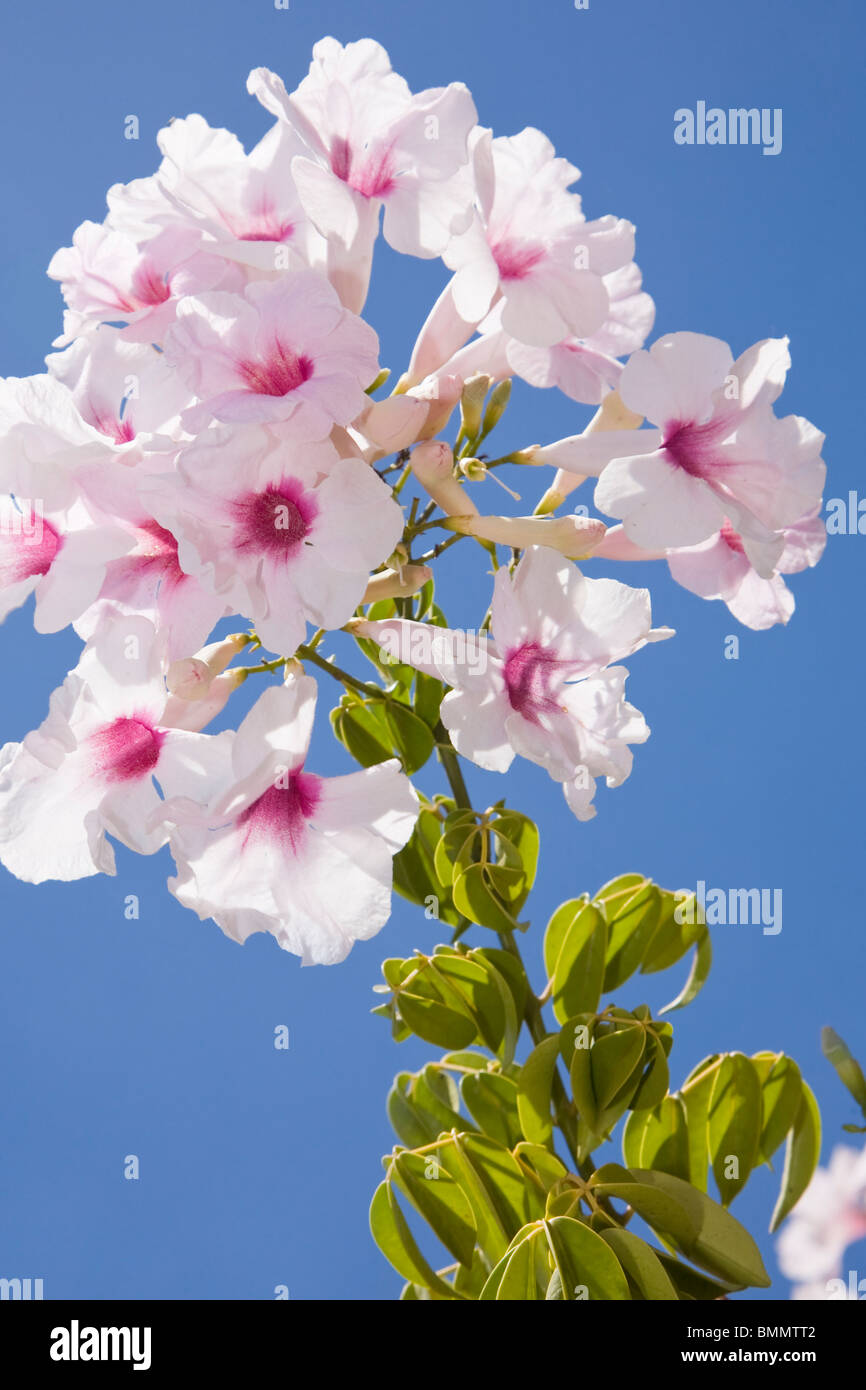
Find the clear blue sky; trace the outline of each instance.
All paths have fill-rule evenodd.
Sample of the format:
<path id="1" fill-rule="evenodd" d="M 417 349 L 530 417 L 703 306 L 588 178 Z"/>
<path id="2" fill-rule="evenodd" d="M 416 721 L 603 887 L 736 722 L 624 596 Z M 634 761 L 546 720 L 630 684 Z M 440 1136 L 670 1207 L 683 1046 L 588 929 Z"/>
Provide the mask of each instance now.
<path id="1" fill-rule="evenodd" d="M 153 172 L 156 131 L 171 117 L 197 111 L 253 144 L 268 120 L 244 89 L 250 67 L 269 65 L 295 86 L 318 36 L 379 38 L 414 89 L 462 78 L 472 87 L 482 122 L 504 135 L 537 124 L 580 169 L 586 214 L 618 213 L 638 224 L 638 261 L 658 306 L 657 333 L 691 328 L 727 339 L 736 353 L 766 335 L 790 334 L 794 362 L 783 404 L 826 430 L 830 497 L 862 489 L 863 195 L 854 153 L 862 147 L 861 7 L 852 0 L 731 0 L 719 7 L 682 0 L 595 0 L 581 13 L 567 0 L 406 3 L 292 0 L 287 12 L 264 0 L 151 0 L 141 5 L 45 3 L 6 11 L 0 104 L 4 143 L 0 232 L 1 374 L 37 373 L 60 325 L 61 297 L 43 269 L 83 219 L 102 219 L 107 186 Z M 435 944 L 434 924 L 399 899 L 389 926 L 337 968 L 304 970 L 263 936 L 239 948 L 166 894 L 167 853 L 148 860 L 118 851 L 118 877 L 31 888 L 3 876 L 0 942 L 1 1275 L 44 1278 L 46 1297 L 266 1298 L 285 1283 L 294 1298 L 391 1299 L 400 1286 L 367 1235 L 367 1205 L 392 1139 L 383 1104 L 394 1071 L 420 1065 L 429 1048 L 391 1042 L 385 1023 L 368 1015 L 381 958 Z M 837 536 L 819 569 L 796 580 L 797 611 L 788 629 L 750 634 L 726 613 L 675 587 L 660 568 L 621 575 L 653 586 L 656 620 L 676 626 L 679 637 L 632 660 L 631 694 L 654 730 L 624 788 L 599 794 L 597 820 L 578 826 L 542 771 L 523 765 L 508 795 L 542 825 L 543 864 L 526 955 L 537 974 L 543 924 L 558 901 L 635 868 L 666 884 L 783 888 L 784 926 L 774 938 L 753 927 L 716 928 L 714 971 L 699 1003 L 675 1018 L 674 1078 L 715 1049 L 787 1049 L 819 1093 L 826 1121 L 825 1154 L 855 1110 L 819 1053 L 819 1026 L 831 1022 L 864 1057 L 862 861 L 862 589 L 866 536 Z M 72 634 L 36 638 L 28 607 L 3 626 L 2 738 L 19 738 L 43 717 L 49 693 L 77 658 Z M 398 370 L 442 278 L 441 266 L 381 255 L 368 308 L 387 364 Z M 673 110 L 696 104 L 783 108 L 784 150 L 773 159 L 756 149 L 675 146 Z M 587 413 L 555 394 L 519 392 L 504 439 L 512 447 L 579 431 Z M 476 625 L 487 604 L 487 583 L 475 558 L 444 587 L 452 621 Z M 778 1178 L 762 1172 L 733 1207 L 754 1230 L 765 1231 Z M 348 769 L 322 718 L 310 765 L 322 772 Z M 618 1002 L 659 1004 L 676 992 L 667 978 L 621 991 Z M 480 801 L 504 795 L 504 781 L 478 773 L 469 780 Z M 726 634 L 740 633 L 740 660 L 723 659 Z M 140 1156 L 140 1181 L 123 1180 L 123 1158 Z M 124 897 L 140 895 L 140 921 L 124 920 Z M 122 138 L 127 114 L 140 116 L 140 141 Z M 290 1051 L 273 1050 L 276 1025 L 290 1027 Z M 439 774 L 431 765 L 420 782 L 432 790 Z"/>

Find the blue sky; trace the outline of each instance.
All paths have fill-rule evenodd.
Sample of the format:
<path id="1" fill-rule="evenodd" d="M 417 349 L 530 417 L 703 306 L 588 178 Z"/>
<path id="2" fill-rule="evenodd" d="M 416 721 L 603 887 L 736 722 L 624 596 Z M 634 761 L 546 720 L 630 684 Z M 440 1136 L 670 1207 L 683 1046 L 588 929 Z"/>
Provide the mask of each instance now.
<path id="1" fill-rule="evenodd" d="M 794 364 L 782 404 L 826 430 L 830 498 L 862 485 L 862 257 L 855 248 L 865 209 L 852 155 L 863 139 L 857 35 L 863 20 L 853 1 L 737 0 L 709 8 L 687 0 L 592 0 L 584 12 L 565 0 L 518 6 L 487 0 L 442 0 L 427 9 L 386 0 L 356 3 L 296 0 L 283 12 L 267 0 L 154 0 L 122 9 L 106 0 L 75 7 L 50 0 L 5 15 L 0 111 L 4 131 L 0 279 L 4 315 L 0 375 L 37 373 L 60 325 L 61 297 L 43 269 L 83 219 L 102 220 L 106 188 L 153 171 L 157 129 L 194 110 L 253 144 L 268 120 L 244 89 L 249 68 L 266 64 L 296 85 L 318 36 L 379 38 L 414 89 L 464 79 L 472 89 L 482 122 L 503 135 L 537 124 L 579 168 L 586 215 L 614 212 L 637 223 L 637 258 L 658 307 L 656 334 L 688 328 L 725 338 L 737 353 L 763 336 L 790 334 Z M 391 923 L 340 967 L 304 969 L 263 936 L 240 948 L 166 894 L 167 853 L 146 860 L 118 850 L 118 877 L 34 888 L 2 876 L 0 946 L 1 1275 L 44 1278 L 46 1297 L 269 1298 L 284 1283 L 293 1298 L 391 1299 L 400 1286 L 367 1235 L 367 1206 L 392 1140 L 383 1104 L 394 1071 L 418 1066 L 431 1051 L 422 1044 L 393 1045 L 385 1023 L 368 1015 L 381 958 L 436 944 L 435 925 L 398 899 Z M 826 1154 L 855 1110 L 819 1053 L 819 1027 L 828 1022 L 866 1056 L 863 1016 L 861 625 L 858 619 L 866 536 L 832 536 L 820 568 L 794 581 L 798 608 L 788 629 L 756 634 L 672 584 L 662 569 L 632 567 L 621 578 L 653 587 L 655 620 L 677 627 L 678 637 L 633 659 L 630 692 L 654 731 L 623 788 L 599 794 L 597 820 L 578 826 L 541 770 L 522 765 L 507 786 L 510 802 L 539 820 L 544 857 L 525 954 L 537 982 L 542 926 L 557 902 L 635 868 L 666 884 L 782 888 L 783 931 L 771 937 L 750 926 L 716 928 L 714 969 L 700 1002 L 675 1017 L 674 1078 L 712 1050 L 782 1048 L 796 1056 L 823 1104 Z M 71 633 L 37 639 L 28 607 L 3 626 L 2 739 L 19 738 L 40 719 L 80 646 Z M 442 266 L 380 255 L 367 313 L 382 338 L 382 361 L 399 371 L 443 276 Z M 783 152 L 770 158 L 755 147 L 680 147 L 673 142 L 674 110 L 696 104 L 783 108 Z M 509 448 L 580 430 L 588 413 L 561 396 L 518 391 L 502 435 Z M 476 626 L 488 602 L 488 580 L 474 553 L 451 570 L 441 589 L 451 621 Z M 733 1209 L 757 1233 L 765 1232 L 778 1179 L 762 1171 Z M 322 715 L 309 766 L 323 773 L 349 769 L 323 717 L 334 696 L 321 689 Z M 617 1002 L 661 1004 L 676 991 L 668 977 L 621 991 Z M 506 794 L 504 780 L 478 773 L 469 782 L 481 802 Z M 139 1155 L 140 1180 L 123 1179 L 125 1155 Z M 140 140 L 123 139 L 126 115 L 139 116 Z M 290 1028 L 290 1050 L 274 1050 L 274 1027 Z M 124 919 L 126 895 L 139 895 L 140 920 Z M 725 638 L 740 635 L 739 660 L 724 659 Z M 419 781 L 429 791 L 441 784 L 432 765 Z M 760 1235 L 769 1269 L 775 1270 L 771 1241 Z"/>

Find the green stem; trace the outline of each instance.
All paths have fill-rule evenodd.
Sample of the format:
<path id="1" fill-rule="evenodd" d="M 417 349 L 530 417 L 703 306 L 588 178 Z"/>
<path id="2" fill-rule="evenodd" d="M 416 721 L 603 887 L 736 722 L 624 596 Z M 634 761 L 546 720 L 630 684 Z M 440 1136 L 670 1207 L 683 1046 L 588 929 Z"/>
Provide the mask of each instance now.
<path id="1" fill-rule="evenodd" d="M 299 659 L 310 662 L 345 685 L 368 697 L 379 699 L 388 699 L 388 694 L 382 688 L 359 680 L 330 660 L 322 657 L 308 645 L 302 645 L 297 648 L 296 655 Z"/>

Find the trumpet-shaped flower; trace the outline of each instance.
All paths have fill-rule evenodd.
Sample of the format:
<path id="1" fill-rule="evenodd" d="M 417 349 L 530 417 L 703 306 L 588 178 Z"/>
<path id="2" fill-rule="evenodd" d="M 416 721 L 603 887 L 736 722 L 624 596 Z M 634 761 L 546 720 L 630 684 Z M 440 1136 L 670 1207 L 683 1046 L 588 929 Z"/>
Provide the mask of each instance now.
<path id="1" fill-rule="evenodd" d="M 201 403 L 183 416 L 188 429 L 197 430 L 214 418 L 223 422 L 274 423 L 302 441 L 322 441 L 335 425 L 348 425 L 369 403 L 363 391 L 378 373 L 378 340 L 371 327 L 344 308 L 326 278 L 312 271 L 298 271 L 277 281 L 250 283 L 243 296 L 216 292 L 184 299 L 178 307 L 177 320 L 165 339 L 166 358 Z"/>
<path id="2" fill-rule="evenodd" d="M 439 677 L 452 687 L 441 704 L 441 717 L 458 752 L 488 770 L 506 772 L 517 753 L 546 768 L 552 779 L 565 784 L 566 798 L 580 820 L 591 818 L 595 777 L 606 776 L 609 787 L 619 785 L 630 773 L 632 757 L 628 744 L 645 741 L 650 733 L 641 714 L 624 699 L 625 668 L 610 665 L 650 642 L 671 635 L 669 629 L 651 629 L 649 594 L 611 580 L 587 580 L 574 565 L 548 548 L 534 547 L 526 551 L 512 577 L 504 568 L 497 573 L 492 606 L 491 639 L 480 638 L 484 660 L 463 634 L 434 629 L 425 648 L 420 625 L 397 619 L 359 622 L 356 631 L 399 653 L 399 659 Z"/>
<path id="3" fill-rule="evenodd" d="M 211 432 L 179 453 L 177 474 L 142 479 L 140 495 L 159 523 L 179 539 L 178 564 L 231 609 L 250 619 L 267 648 L 289 656 L 303 640 L 307 620 L 326 628 L 341 627 L 364 596 L 370 573 L 392 553 L 403 531 L 403 515 L 388 489 L 367 464 L 356 458 L 340 459 L 329 442 L 291 448 L 265 430 L 246 428 Z"/>
<path id="4" fill-rule="evenodd" d="M 392 71 L 387 52 L 369 38 L 343 46 L 331 37 L 316 43 L 309 72 L 296 91 L 288 95 L 280 79 L 264 68 L 251 72 L 247 87 L 270 112 L 301 131 L 312 157 L 297 157 L 292 169 L 305 210 L 325 237 L 342 240 L 345 244 L 369 248 L 377 226 L 379 209 L 384 206 L 384 237 L 395 250 L 425 258 L 442 254 L 453 232 L 464 229 L 470 216 L 471 189 L 468 178 L 459 174 L 467 163 L 467 141 L 477 119 L 471 95 L 461 82 L 413 95 L 402 77 Z"/>
<path id="5" fill-rule="evenodd" d="M 649 350 L 631 356 L 617 388 L 626 406 L 654 423 L 655 429 L 601 432 L 588 436 L 569 466 L 586 475 L 601 475 L 594 494 L 597 508 L 622 520 L 627 537 L 650 551 L 697 545 L 719 532 L 727 519 L 738 534 L 764 546 L 763 574 L 769 577 L 782 548 L 780 533 L 816 508 L 826 473 L 820 453 L 824 437 L 807 420 L 794 416 L 777 419 L 772 408 L 782 389 L 790 361 L 786 340 L 764 340 L 734 361 L 726 343 L 699 334 L 681 333 L 663 337 Z"/>
<path id="6" fill-rule="evenodd" d="M 138 853 L 152 854 L 166 841 L 166 831 L 160 820 L 161 801 L 153 781 L 175 767 L 177 780 L 190 778 L 206 739 L 202 734 L 170 728 L 165 721 L 167 695 L 163 677 L 163 652 L 153 625 L 145 618 L 118 614 L 105 620 L 62 686 L 52 694 L 47 719 L 21 743 L 7 743 L 0 752 L 0 862 L 17 877 L 36 884 L 48 879 L 73 880 L 100 872 L 114 874 L 114 851 L 106 839 L 108 833 Z"/>
<path id="7" fill-rule="evenodd" d="M 177 899 L 204 919 L 212 917 L 228 937 L 243 943 L 252 932 L 269 931 L 284 949 L 300 956 L 304 964 L 329 964 L 344 960 L 355 941 L 369 939 L 383 927 L 391 911 L 392 857 L 408 841 L 417 815 L 418 797 L 395 759 L 345 776 L 324 777 L 307 770 L 306 762 L 316 700 L 316 683 L 311 677 L 299 676 L 265 691 L 235 733 L 211 741 L 207 802 L 203 806 L 182 795 L 168 800 L 165 814 L 172 820 L 171 847 L 179 872 L 168 884 Z"/>

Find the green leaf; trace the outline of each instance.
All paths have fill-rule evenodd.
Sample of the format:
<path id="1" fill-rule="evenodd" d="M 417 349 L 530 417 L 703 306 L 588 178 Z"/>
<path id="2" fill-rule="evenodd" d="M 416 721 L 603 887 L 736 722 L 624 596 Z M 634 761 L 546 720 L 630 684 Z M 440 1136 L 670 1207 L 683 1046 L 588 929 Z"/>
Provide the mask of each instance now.
<path id="1" fill-rule="evenodd" d="M 557 1019 L 561 1024 L 573 1015 L 596 1010 L 601 995 L 605 972 L 605 957 L 607 945 L 607 927 L 602 911 L 580 899 L 562 905 L 552 919 L 548 930 L 560 941 L 553 976 L 553 1009 Z"/>
<path id="2" fill-rule="evenodd" d="M 511 1149 L 521 1140 L 521 1134 L 517 1105 L 517 1088 L 514 1081 L 500 1074 L 490 1073 L 477 1073 L 463 1077 L 460 1089 L 464 1104 L 482 1131 Z"/>
<path id="3" fill-rule="evenodd" d="M 646 1042 L 646 1032 L 640 1024 L 635 1023 L 601 1036 L 597 1035 L 591 1050 L 591 1065 L 593 1089 L 600 1112 L 607 1109 L 616 1097 L 621 1095 L 632 1081 L 637 1084 Z"/>
<path id="4" fill-rule="evenodd" d="M 441 1129 L 439 1125 L 432 1122 L 429 1116 L 418 1113 L 406 1094 L 407 1085 L 414 1079 L 410 1073 L 400 1073 L 395 1079 L 387 1098 L 387 1111 L 390 1122 L 400 1141 L 411 1148 L 422 1146 L 438 1136 Z"/>
<path id="5" fill-rule="evenodd" d="M 392 1191 L 390 1182 L 386 1179 L 380 1184 L 375 1193 L 370 1207 L 370 1229 L 376 1244 L 394 1268 L 406 1279 L 436 1292 L 442 1297 L 450 1299 L 455 1296 L 453 1290 L 434 1272 L 421 1253 Z"/>
<path id="6" fill-rule="evenodd" d="M 433 999 L 425 998 L 418 994 L 401 990 L 396 999 L 401 1016 L 411 1031 L 424 1040 L 435 1045 L 451 1049 L 465 1047 L 475 1040 L 477 1032 L 475 1021 Z"/>
<path id="7" fill-rule="evenodd" d="M 810 1183 L 820 1156 L 821 1132 L 820 1112 L 813 1093 L 806 1083 L 802 1081 L 802 1092 L 800 1105 L 787 1141 L 785 1161 L 780 1195 L 771 1220 L 770 1231 L 775 1231 L 799 1200 Z"/>
<path id="8" fill-rule="evenodd" d="M 679 1096 L 667 1096 L 655 1109 L 632 1112 L 626 1125 L 623 1136 L 623 1157 L 631 1168 L 648 1168 L 668 1172 L 688 1181 L 690 1176 L 689 1159 L 689 1137 L 684 1103 Z"/>
<path id="9" fill-rule="evenodd" d="M 661 908 L 660 890 L 649 881 L 643 880 L 636 891 L 612 894 L 606 898 L 604 908 L 609 930 L 606 968 L 603 987 L 605 993 L 617 988 L 638 969 L 658 924 Z"/>
<path id="10" fill-rule="evenodd" d="M 549 1192 L 552 1187 L 568 1175 L 568 1171 L 560 1159 L 546 1148 L 534 1143 L 519 1143 L 513 1150 L 514 1155 L 520 1164 L 527 1166 L 531 1169 L 545 1195 Z"/>
<path id="11" fill-rule="evenodd" d="M 351 697 L 343 697 L 339 705 L 332 711 L 331 718 L 335 733 L 355 760 L 365 767 L 374 765 L 393 757 L 393 751 L 390 736 L 377 703 L 376 709 Z"/>
<path id="12" fill-rule="evenodd" d="M 802 1094 L 802 1081 L 799 1066 L 785 1054 L 758 1054 L 752 1059 L 762 1081 L 762 1126 L 759 1149 L 759 1158 L 767 1163 L 781 1144 L 795 1121 Z"/>
<path id="13" fill-rule="evenodd" d="M 651 1109 L 661 1102 L 667 1094 L 669 1083 L 669 1070 L 665 1048 L 653 1030 L 648 1030 L 647 1045 L 642 1065 L 649 1064 L 630 1102 L 630 1107 L 635 1110 Z"/>
<path id="14" fill-rule="evenodd" d="M 534 1223 L 521 1230 L 493 1268 L 479 1296 L 479 1301 L 534 1300 L 539 1297 L 535 1289 L 535 1247 L 542 1228 L 540 1223 Z"/>
<path id="15" fill-rule="evenodd" d="M 677 1010 L 686 1006 L 694 1000 L 702 988 L 708 977 L 712 962 L 712 948 L 709 931 L 705 926 L 697 939 L 697 946 L 689 975 L 679 995 L 658 1012 L 663 1014 Z"/>
<path id="16" fill-rule="evenodd" d="M 415 672 L 415 696 L 414 707 L 419 718 L 431 728 L 438 723 L 441 702 L 445 688 L 442 682 L 433 677 L 421 672 Z"/>
<path id="17" fill-rule="evenodd" d="M 715 1077 L 715 1082 L 709 1104 L 708 1130 L 709 1148 L 715 1178 L 723 1204 L 727 1206 L 745 1185 L 758 1158 L 762 1119 L 761 1085 L 758 1073 L 750 1058 L 740 1053 L 733 1053 L 724 1057 Z"/>
<path id="18" fill-rule="evenodd" d="M 393 1160 L 392 1171 L 399 1185 L 442 1243 L 454 1257 L 467 1267 L 471 1265 L 476 1241 L 476 1226 L 470 1205 L 459 1186 L 433 1155 L 418 1155 L 404 1150 Z"/>
<path id="19" fill-rule="evenodd" d="M 834 1068 L 843 1084 L 860 1107 L 866 1117 L 866 1079 L 860 1065 L 851 1053 L 843 1039 L 831 1027 L 824 1027 L 821 1034 L 822 1050 L 825 1056 Z"/>
<path id="20" fill-rule="evenodd" d="M 384 718 L 391 735 L 393 749 L 398 753 L 407 774 L 411 775 L 426 763 L 434 749 L 434 738 L 431 730 L 409 707 L 394 699 L 384 701 Z"/>
<path id="21" fill-rule="evenodd" d="M 545 1222 L 548 1240 L 560 1280 L 563 1300 L 576 1301 L 586 1291 L 590 1299 L 609 1301 L 630 1301 L 630 1294 L 627 1281 L 619 1262 L 610 1246 L 595 1232 L 583 1223 L 566 1216 L 556 1216 Z"/>
<path id="22" fill-rule="evenodd" d="M 709 1106 L 717 1072 L 720 1068 L 723 1058 L 710 1057 L 697 1068 L 681 1090 L 680 1095 L 685 1107 L 688 1132 L 690 1175 L 691 1183 L 706 1192 L 709 1166 Z"/>
<path id="23" fill-rule="evenodd" d="M 656 1252 L 644 1241 L 625 1229 L 610 1227 L 598 1233 L 610 1247 L 629 1280 L 637 1289 L 645 1301 L 678 1301 L 678 1294 Z"/>
<path id="24" fill-rule="evenodd" d="M 555 973 L 559 952 L 571 919 L 580 908 L 589 902 L 588 895 L 583 895 L 580 899 L 564 902 L 552 915 L 545 930 L 543 950 L 547 978 L 552 979 Z"/>
<path id="25" fill-rule="evenodd" d="M 674 1257 L 659 1250 L 656 1255 L 678 1292 L 679 1299 L 687 1301 L 713 1301 L 724 1298 L 738 1289 L 740 1285 L 717 1281 L 682 1263 Z"/>
<path id="26" fill-rule="evenodd" d="M 744 1286 L 768 1287 L 770 1283 L 757 1246 L 747 1231 L 720 1205 L 691 1185 L 670 1174 L 647 1169 L 632 1169 L 633 1183 L 604 1184 L 599 1190 L 628 1202 L 657 1234 L 695 1264 L 728 1281 Z"/>
<path id="27" fill-rule="evenodd" d="M 508 934 L 520 928 L 520 924 L 512 917 L 491 886 L 485 865 L 472 863 L 455 877 L 452 887 L 452 895 L 456 909 L 475 923 L 503 934 Z"/>
<path id="28" fill-rule="evenodd" d="M 540 1042 L 529 1055 L 521 1068 L 518 1083 L 517 1107 L 522 1133 L 528 1141 L 539 1145 L 552 1146 L 553 1124 L 551 1117 L 551 1102 L 553 1079 L 559 1052 L 559 1035 L 551 1035 Z"/>

